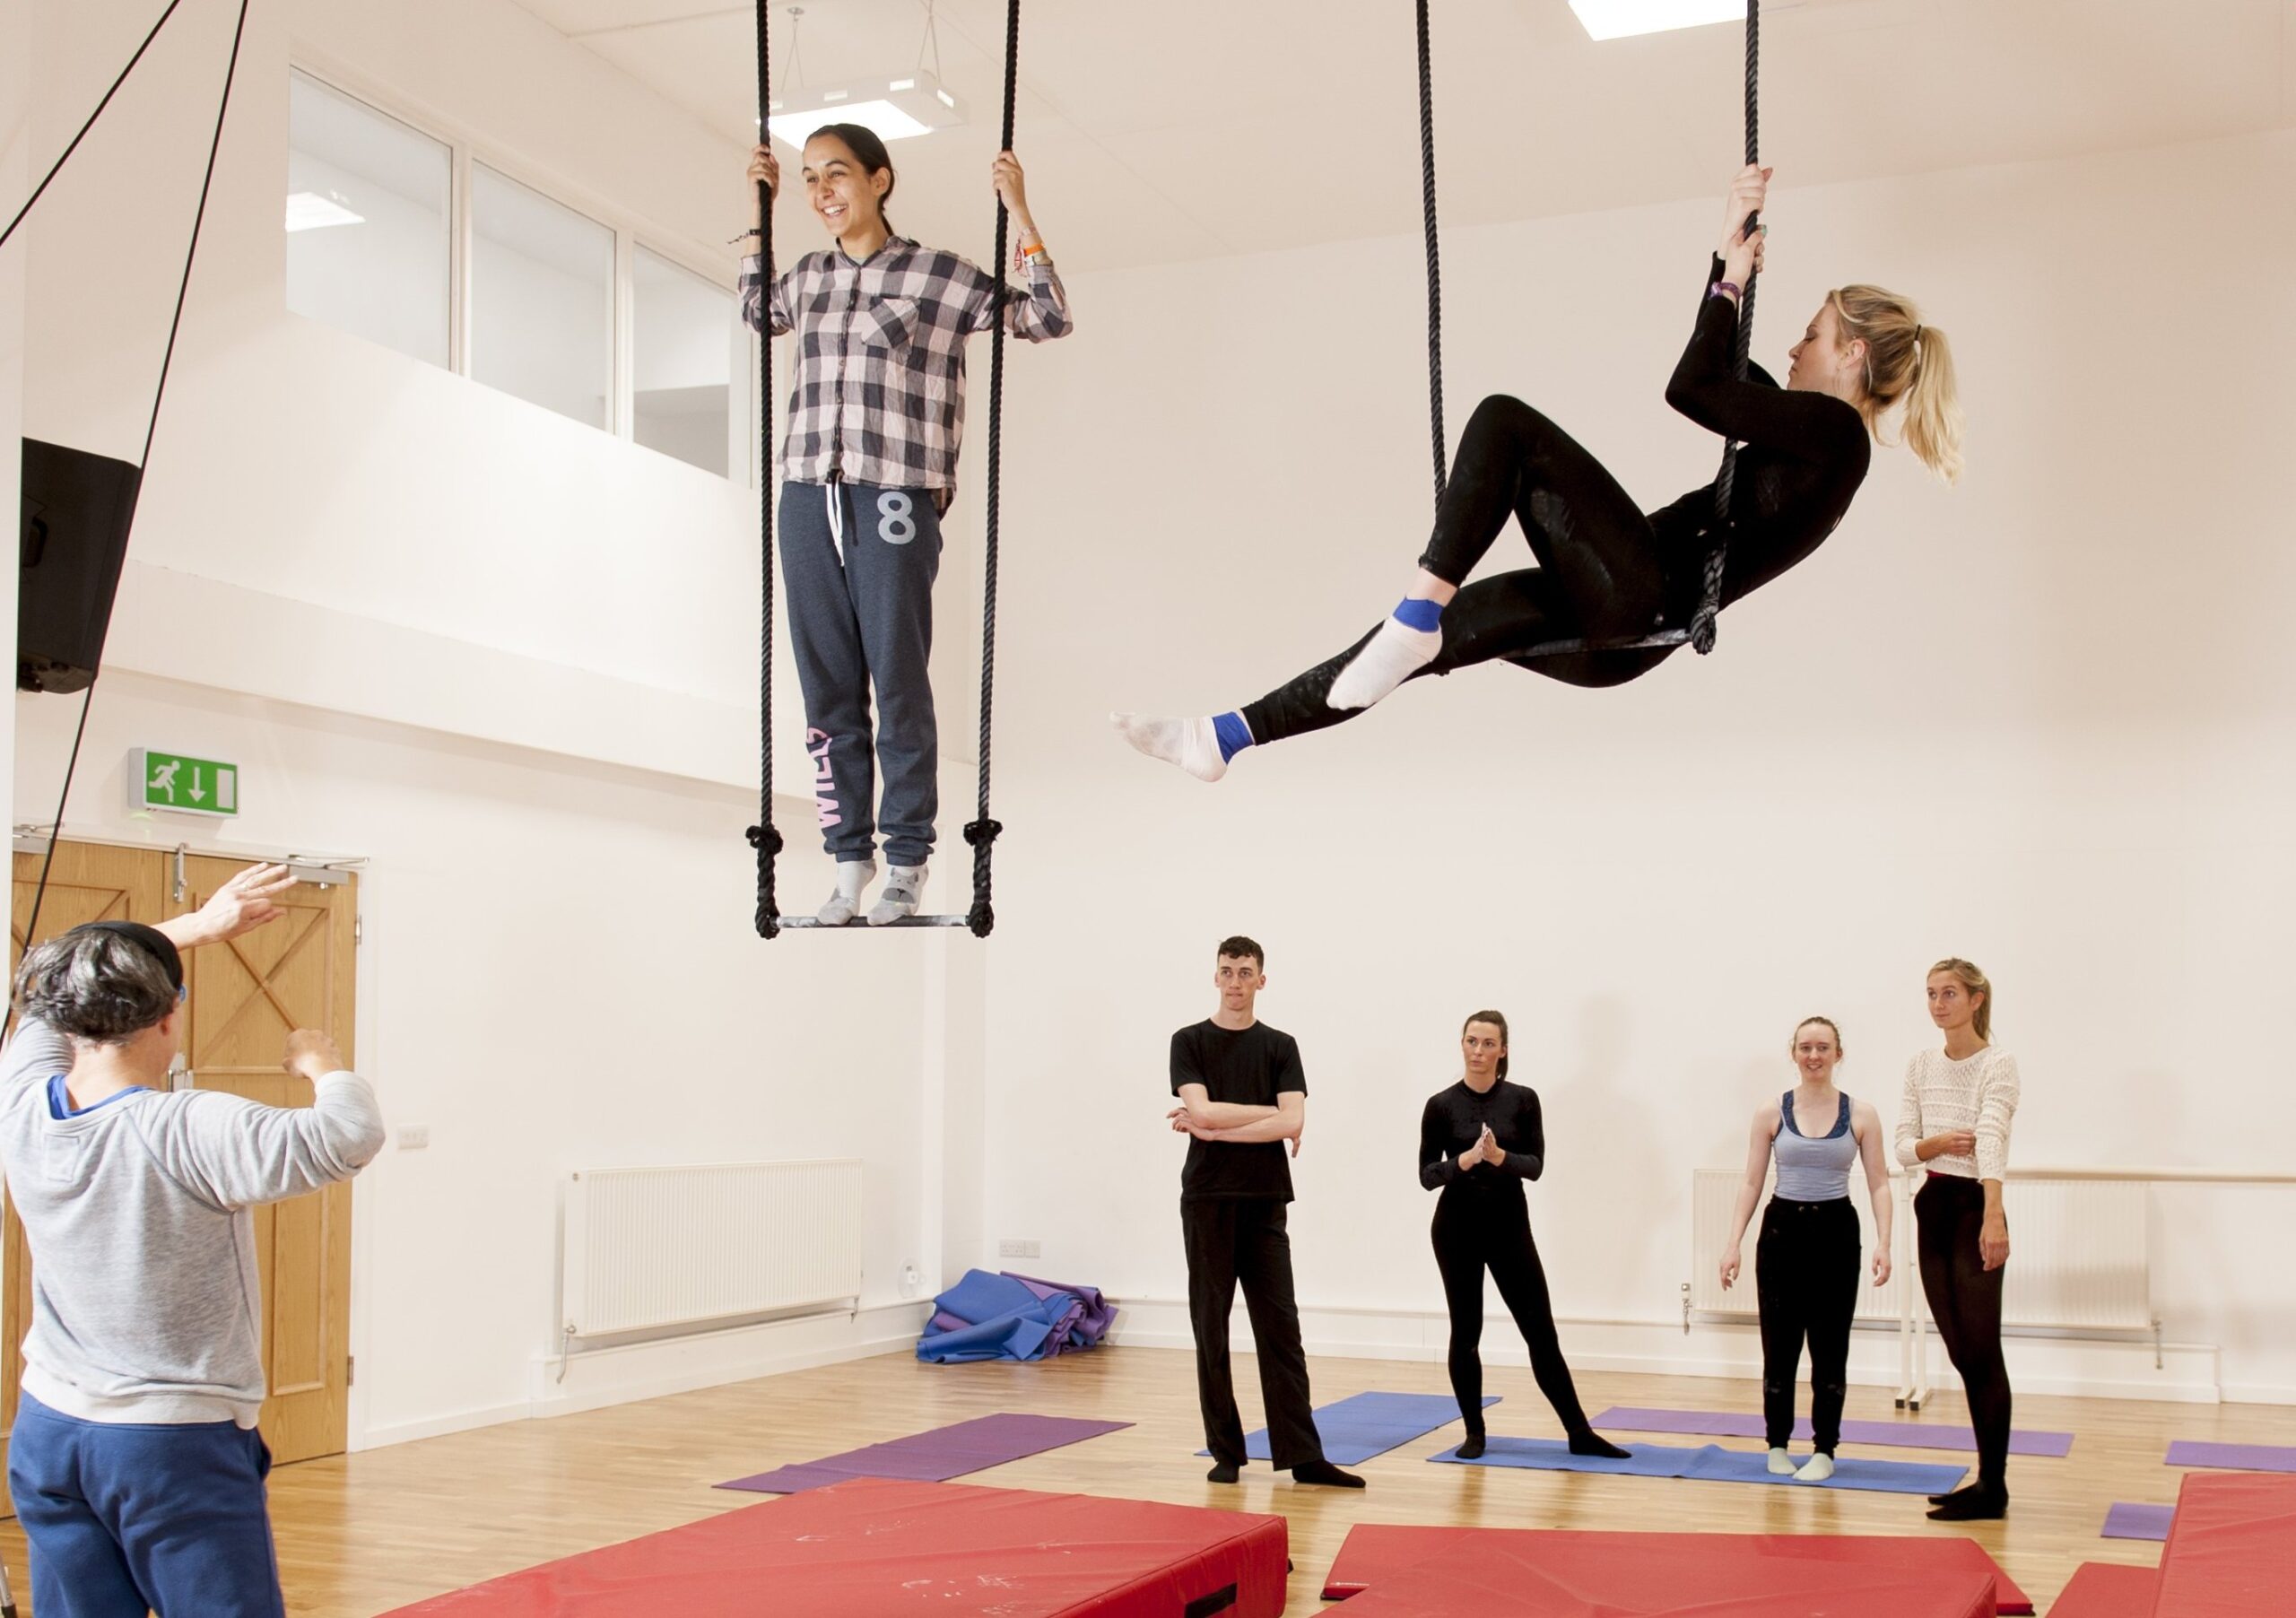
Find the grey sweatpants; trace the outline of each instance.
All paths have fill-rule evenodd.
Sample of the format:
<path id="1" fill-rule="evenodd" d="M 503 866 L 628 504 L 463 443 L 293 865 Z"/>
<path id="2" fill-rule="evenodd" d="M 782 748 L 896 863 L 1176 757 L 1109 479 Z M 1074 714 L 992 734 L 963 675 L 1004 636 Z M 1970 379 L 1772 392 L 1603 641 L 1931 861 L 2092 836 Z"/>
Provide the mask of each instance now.
<path id="1" fill-rule="evenodd" d="M 937 729 L 928 668 L 932 635 L 932 595 L 942 546 L 938 518 L 930 491 L 834 483 L 826 485 L 786 482 L 780 495 L 778 526 L 792 644 L 804 700 L 817 808 L 826 849 L 840 864 L 872 858 L 880 825 L 891 864 L 920 866 L 931 854 L 937 808 Z M 882 812 L 873 817 L 874 785 L 883 776 Z M 877 721 L 873 734 L 870 692 L 874 681 Z"/>

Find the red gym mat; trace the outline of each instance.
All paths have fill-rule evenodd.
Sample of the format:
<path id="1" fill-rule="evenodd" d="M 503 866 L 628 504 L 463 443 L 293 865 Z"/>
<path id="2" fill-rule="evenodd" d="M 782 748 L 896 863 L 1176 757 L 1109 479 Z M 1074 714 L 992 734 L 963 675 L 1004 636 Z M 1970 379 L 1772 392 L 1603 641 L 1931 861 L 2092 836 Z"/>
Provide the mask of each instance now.
<path id="1" fill-rule="evenodd" d="M 1458 1547 L 1350 1599 L 1341 1612 L 1350 1618 L 1994 1618 L 1993 1579 L 1983 1572 L 1943 1569 L 1932 1571 L 1785 1557 L 1717 1556 L 1714 1546 L 1698 1544 L 1735 1536 L 1525 1533 Z M 1641 1541 L 1631 1549 L 1602 1541 Z"/>
<path id="2" fill-rule="evenodd" d="M 1422 1568 L 1454 1561 L 1474 1566 L 1489 1550 L 1518 1544 L 1532 1561 L 1561 1559 L 1562 1565 L 1597 1568 L 1629 1562 L 1650 1562 L 1672 1569 L 1681 1588 L 1691 1589 L 1712 1569 L 1775 1570 L 1784 1563 L 1811 1564 L 1826 1569 L 1851 1568 L 1883 1576 L 1945 1574 L 1958 1583 L 1975 1574 L 1990 1578 L 1994 1602 L 1987 1614 L 2031 1614 L 2034 1605 L 1976 1542 L 1958 1535 L 1890 1536 L 1618 1533 L 1569 1530 L 1489 1529 L 1362 1524 L 1352 1528 L 1321 1591 L 1326 1599 L 1341 1599 L 1412 1582 Z"/>
<path id="3" fill-rule="evenodd" d="M 2083 1563 L 2050 1608 L 2050 1618 L 2153 1618 L 2159 1586 L 2158 1571 L 2147 1567 L 2102 1563 Z"/>
<path id="4" fill-rule="evenodd" d="M 1001 1618 L 1280 1618 L 1285 1603 L 1288 1538 L 1283 1518 L 1097 1497 L 876 1479 L 862 1479 L 751 1507 L 542 1566 L 399 1609 L 386 1618 L 623 1618 L 634 1614 L 675 1614 L 681 1618 L 909 1618 L 913 1614 L 997 1614 Z"/>
<path id="5" fill-rule="evenodd" d="M 2187 1475 L 2183 1483 L 2159 1572 L 2157 1612 L 2179 1618 L 2279 1618 L 2289 1611 L 2290 1592 L 2296 1589 L 2296 1475 L 2226 1473 Z"/>

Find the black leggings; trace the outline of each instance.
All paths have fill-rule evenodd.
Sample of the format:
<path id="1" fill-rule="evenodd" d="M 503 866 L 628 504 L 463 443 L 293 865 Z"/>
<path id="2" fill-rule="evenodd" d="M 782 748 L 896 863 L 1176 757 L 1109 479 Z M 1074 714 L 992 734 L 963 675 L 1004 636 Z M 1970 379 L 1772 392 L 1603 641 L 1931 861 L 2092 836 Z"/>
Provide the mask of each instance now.
<path id="1" fill-rule="evenodd" d="M 1559 638 L 1631 641 L 1656 628 L 1666 589 L 1651 523 L 1605 467 L 1551 421 L 1518 399 L 1494 395 L 1481 403 L 1464 431 L 1422 567 L 1458 585 L 1486 553 L 1511 515 L 1518 522 L 1539 566 L 1492 576 L 1463 587 L 1443 613 L 1441 650 L 1422 673 L 1438 674 L 1514 655 Z M 1241 710 L 1256 742 L 1275 741 L 1341 722 L 1361 709 L 1332 709 L 1325 701 L 1333 682 L 1363 641 L 1359 641 Z M 1591 651 L 1526 660 L 1521 665 L 1568 683 L 1594 687 L 1616 685 L 1649 671 L 1674 648 Z"/>
<path id="2" fill-rule="evenodd" d="M 1590 1430 L 1559 1344 L 1548 1290 L 1524 1207 L 1439 1200 L 1431 1230 L 1449 1313 L 1448 1369 L 1454 1390 L 1471 1436 L 1484 1433 L 1479 1344 L 1484 1321 L 1483 1271 L 1488 1267 L 1529 1350 L 1532 1368 L 1538 1386 L 1570 1434 Z"/>
<path id="3" fill-rule="evenodd" d="M 1932 1173 L 1915 1197 L 1921 1279 L 1926 1300 L 1951 1361 L 1963 1381 L 1978 1445 L 1979 1485 L 2003 1487 L 2012 1423 L 2012 1396 L 2001 1341 L 2002 1301 L 2005 1266 L 1984 1270 L 1979 1246 L 1985 1206 L 1982 1185 L 1975 1179 Z"/>
<path id="4" fill-rule="evenodd" d="M 1849 1198 L 1803 1202 L 1773 1196 L 1764 1214 L 1756 1249 L 1756 1283 L 1763 1356 L 1763 1405 L 1767 1444 L 1773 1448 L 1787 1448 L 1792 1434 L 1798 1368 L 1805 1337 L 1811 1363 L 1812 1419 L 1815 1450 L 1831 1456 L 1837 1450 L 1846 1393 L 1846 1368 L 1859 1280 L 1860 1225 Z"/>

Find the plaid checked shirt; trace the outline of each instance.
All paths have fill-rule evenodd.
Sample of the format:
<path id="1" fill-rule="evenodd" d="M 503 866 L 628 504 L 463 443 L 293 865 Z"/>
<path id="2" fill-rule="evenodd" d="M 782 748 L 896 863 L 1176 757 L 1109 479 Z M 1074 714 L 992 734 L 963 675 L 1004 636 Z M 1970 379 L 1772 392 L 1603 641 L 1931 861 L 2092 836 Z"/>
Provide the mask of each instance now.
<path id="1" fill-rule="evenodd" d="M 944 509 L 953 489 L 964 415 L 964 349 L 970 335 L 990 329 L 996 291 L 991 276 L 961 257 L 894 235 L 865 262 L 857 263 L 837 249 L 810 254 L 770 283 L 770 327 L 760 325 L 767 285 L 758 256 L 744 258 L 740 285 L 744 318 L 752 329 L 797 333 L 797 352 L 778 474 L 784 480 L 822 484 L 832 481 L 935 491 Z M 1036 343 L 1065 335 L 1074 328 L 1065 291 L 1048 257 L 1029 260 L 1023 280 L 1007 284 L 1005 321 L 1008 333 Z"/>

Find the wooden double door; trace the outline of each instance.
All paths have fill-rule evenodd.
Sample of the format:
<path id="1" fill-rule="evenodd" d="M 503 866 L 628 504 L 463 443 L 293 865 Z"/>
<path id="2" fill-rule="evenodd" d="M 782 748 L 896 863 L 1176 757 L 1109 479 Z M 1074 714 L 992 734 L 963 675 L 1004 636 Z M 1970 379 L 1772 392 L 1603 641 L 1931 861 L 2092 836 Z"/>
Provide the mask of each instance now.
<path id="1" fill-rule="evenodd" d="M 287 1031 L 303 1026 L 327 1031 L 354 1064 L 356 879 L 345 873 L 335 885 L 299 884 L 282 898 L 286 917 L 231 942 L 194 950 L 186 958 L 188 996 L 183 1083 L 289 1108 L 310 1105 L 313 1087 L 280 1066 Z M 343 1452 L 347 1429 L 352 1196 L 345 1183 L 254 1212 L 263 1306 L 263 1357 L 269 1394 L 261 1414 L 261 1428 L 278 1463 Z M 192 857 L 182 859 L 182 892 L 177 892 L 177 856 L 171 851 L 59 842 L 39 920 L 39 943 L 84 922 L 110 918 L 151 923 L 194 911 L 248 860 Z M 0 1431 L 12 1428 L 19 1396 L 22 1341 L 30 1321 L 32 1262 L 12 1201 L 4 1213 L 4 1323 L 0 1328 Z M 24 949 L 40 856 L 15 854 L 9 979 Z"/>

